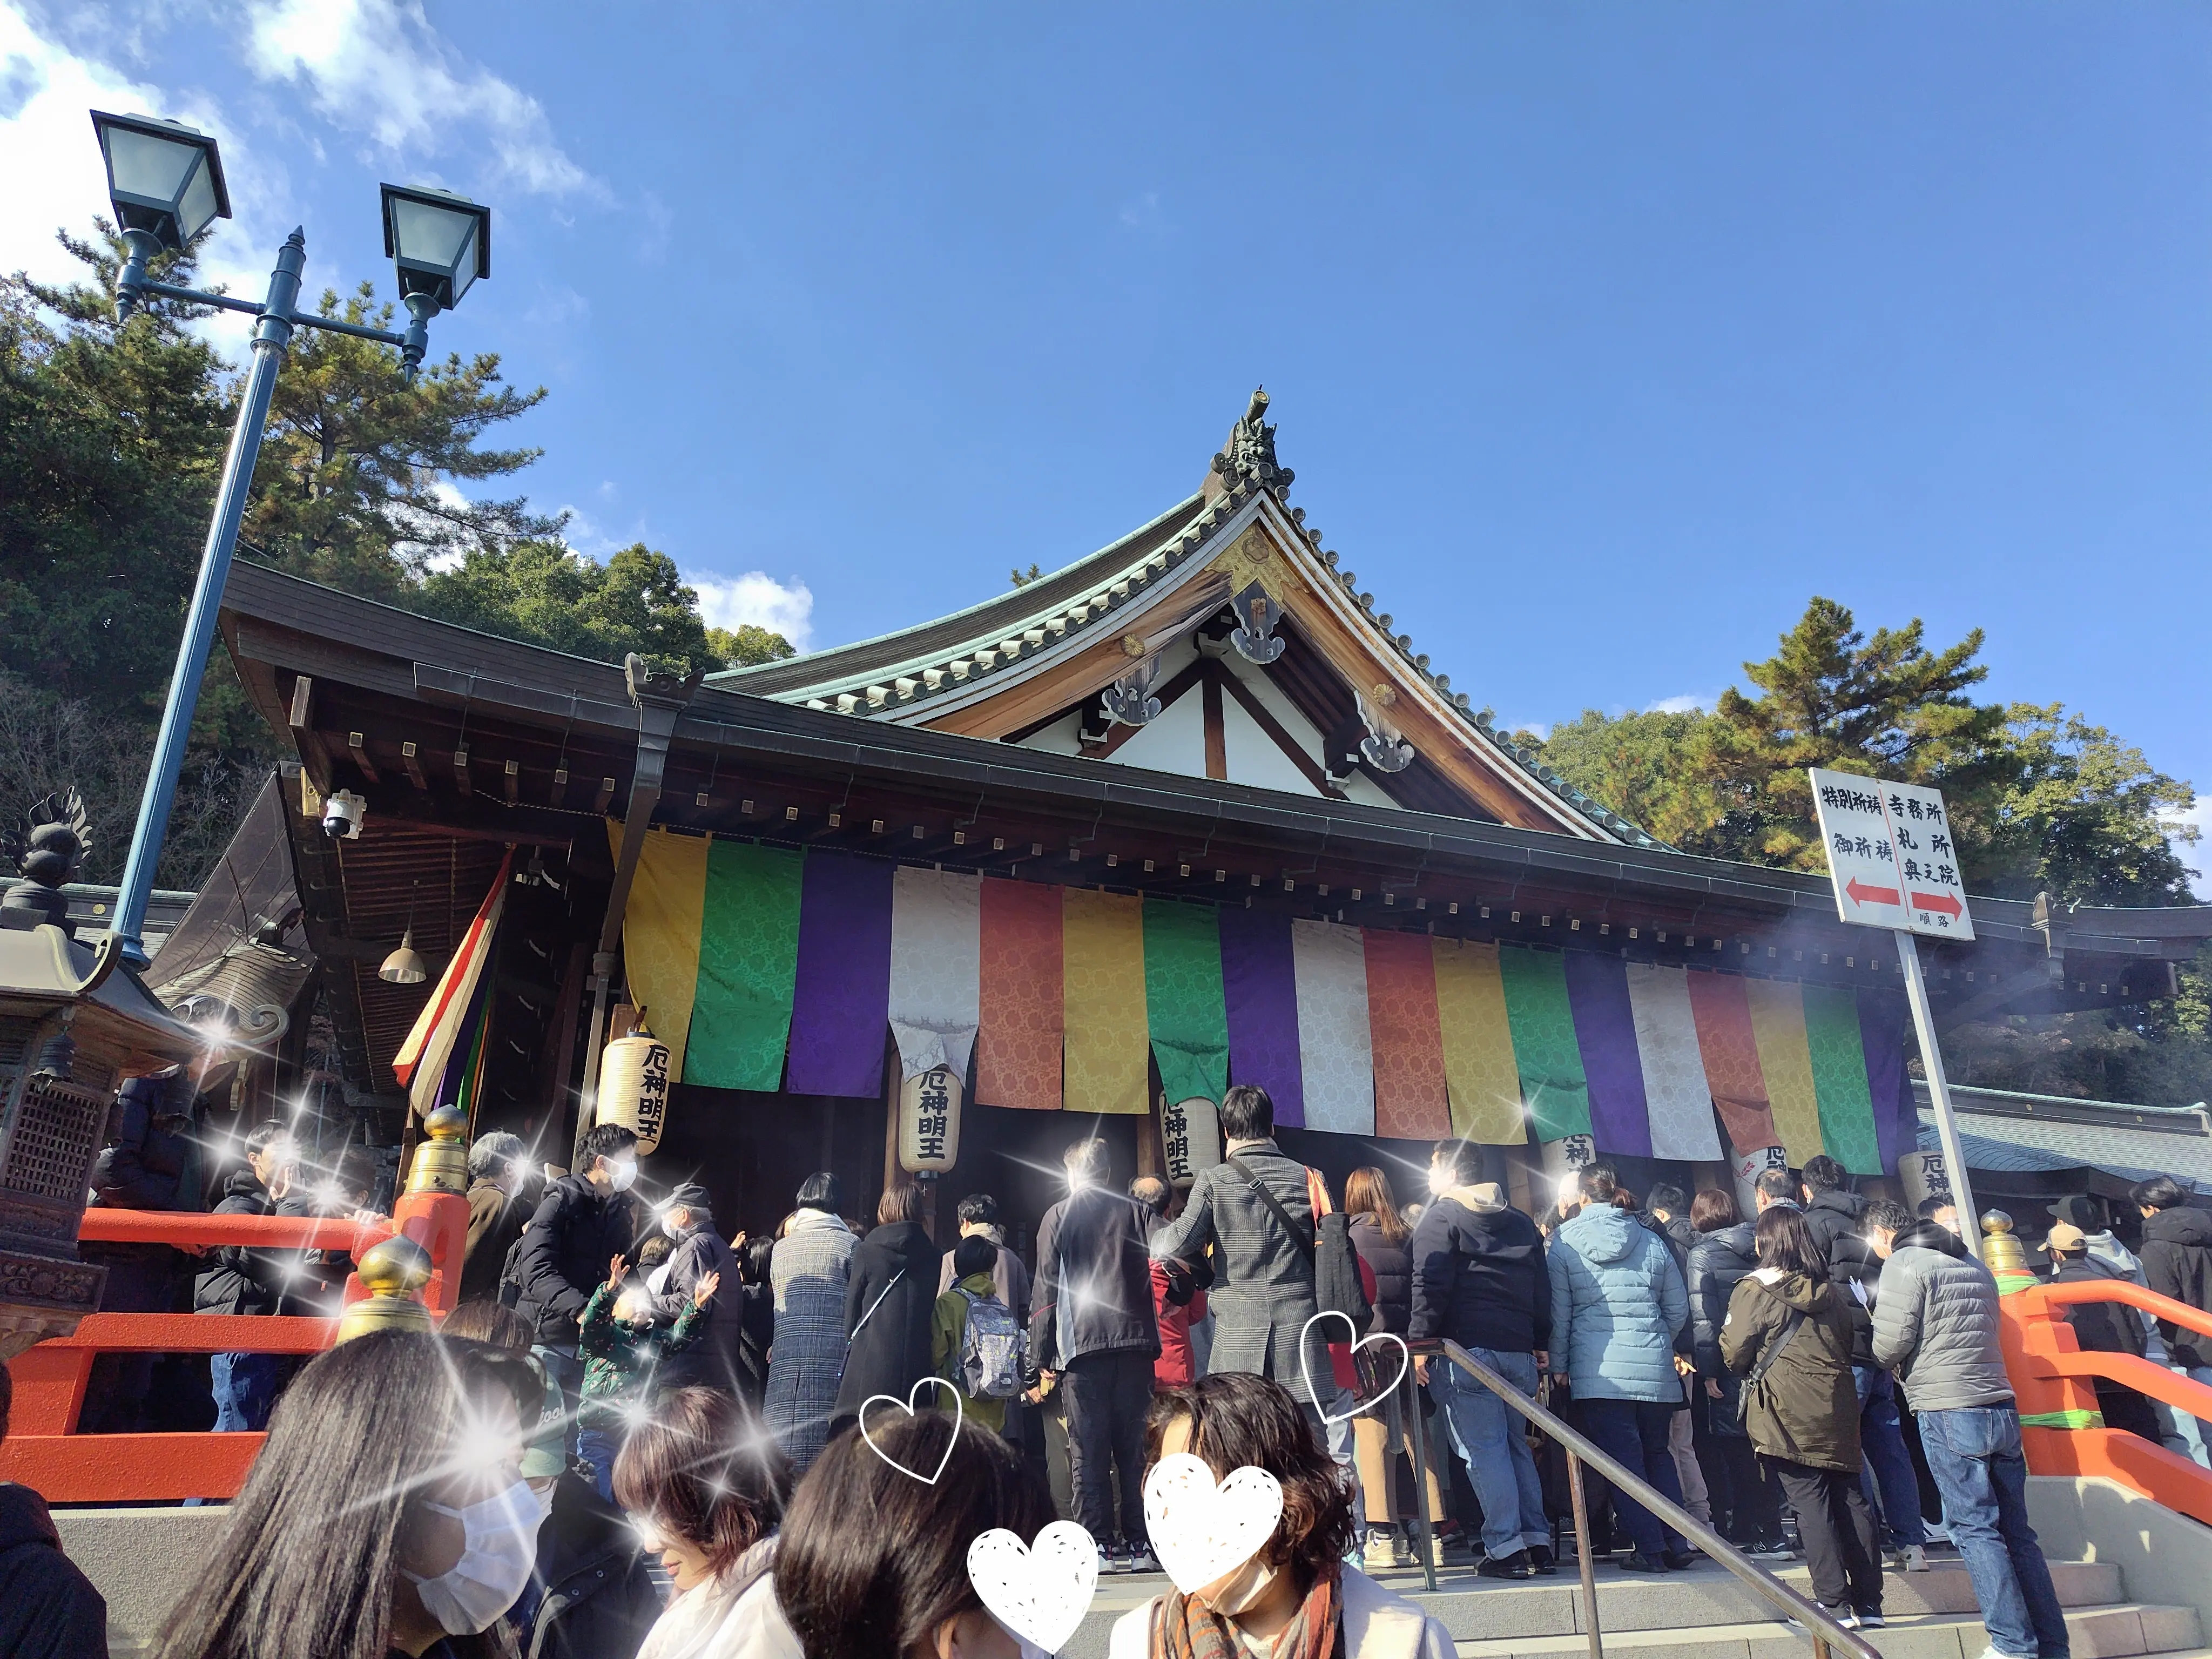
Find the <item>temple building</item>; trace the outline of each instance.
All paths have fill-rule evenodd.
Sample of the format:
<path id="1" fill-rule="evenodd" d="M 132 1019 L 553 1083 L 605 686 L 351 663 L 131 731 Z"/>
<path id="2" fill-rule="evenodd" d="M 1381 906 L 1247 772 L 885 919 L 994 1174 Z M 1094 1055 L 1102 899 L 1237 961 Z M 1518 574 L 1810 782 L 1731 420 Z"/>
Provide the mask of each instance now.
<path id="1" fill-rule="evenodd" d="M 453 1101 L 566 1165 L 582 1110 L 628 1115 L 658 1130 L 647 1182 L 703 1181 L 726 1228 L 773 1227 L 808 1170 L 836 1170 L 854 1215 L 896 1180 L 997 1194 L 1019 1232 L 1056 1196 L 1060 1151 L 1094 1129 L 1111 1143 L 1117 1181 L 1143 1170 L 1182 1178 L 1219 1155 L 1212 1107 L 1232 1083 L 1268 1087 L 1288 1149 L 1332 1177 L 1379 1162 L 1412 1199 L 1436 1139 L 1474 1138 L 1522 1201 L 1542 1208 L 1547 1173 L 1602 1155 L 1638 1189 L 1662 1176 L 1701 1185 L 1825 1151 L 1864 1177 L 1924 1183 L 1905 1006 L 1889 935 L 1840 923 L 1825 878 L 1684 855 L 1570 786 L 1471 708 L 1291 501 L 1259 393 L 1190 495 L 1096 553 L 963 611 L 862 643 L 703 677 L 592 662 L 436 623 L 240 562 L 222 608 L 222 635 L 252 698 L 299 754 L 277 796 L 304 940 L 345 1080 L 386 1139 L 405 1135 L 415 1107 Z M 1975 897 L 1973 939 L 1923 944 L 1939 1024 L 2160 997 L 2212 927 L 2212 908 L 2109 910 Z M 383 974 L 404 938 L 424 976 Z"/>

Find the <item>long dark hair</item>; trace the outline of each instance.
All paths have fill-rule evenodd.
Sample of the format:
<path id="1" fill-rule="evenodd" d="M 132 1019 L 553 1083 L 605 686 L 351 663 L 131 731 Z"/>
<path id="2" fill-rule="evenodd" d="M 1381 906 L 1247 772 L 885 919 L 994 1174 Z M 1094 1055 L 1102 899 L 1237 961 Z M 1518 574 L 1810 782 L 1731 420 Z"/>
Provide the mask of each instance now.
<path id="1" fill-rule="evenodd" d="M 794 1492 L 779 1540 L 774 1571 L 775 1597 L 809 1659 L 903 1659 L 922 1652 L 939 1624 L 982 1605 L 969 1580 L 966 1558 L 972 1540 L 993 1528 L 1007 1528 L 1026 1541 L 1055 1518 L 1048 1491 L 1018 1452 L 998 1435 L 959 1431 L 957 1418 L 927 1408 L 909 1419 L 887 1410 L 870 1424 L 880 1455 L 851 1428 L 830 1443 Z M 890 1466 L 885 1455 L 908 1468 L 931 1471 L 946 1459 L 933 1486 Z"/>
<path id="2" fill-rule="evenodd" d="M 1778 1204 L 1759 1216 L 1754 1232 L 1759 1267 L 1802 1274 L 1816 1285 L 1826 1282 L 1830 1276 L 1829 1264 L 1820 1252 L 1801 1212 Z"/>
<path id="3" fill-rule="evenodd" d="M 1179 1419 L 1191 1421 L 1190 1450 L 1212 1468 L 1218 1480 L 1247 1464 L 1274 1474 L 1283 1489 L 1282 1520 L 1261 1553 L 1267 1564 L 1287 1571 L 1303 1595 L 1322 1575 L 1334 1572 L 1354 1536 L 1350 1493 L 1304 1412 L 1281 1384 L 1248 1372 L 1219 1372 L 1156 1395 L 1146 1421 L 1147 1465 L 1159 1461 L 1166 1430 Z"/>
<path id="4" fill-rule="evenodd" d="M 633 1428 L 613 1467 L 613 1486 L 617 1500 L 631 1513 L 645 1516 L 706 1553 L 710 1571 L 719 1576 L 775 1527 L 782 1511 L 789 1471 L 783 1455 L 750 1407 L 722 1390 L 692 1386 L 664 1392 L 653 1404 L 651 1418 Z"/>
<path id="5" fill-rule="evenodd" d="M 1353 1170 L 1346 1178 L 1345 1188 L 1345 1210 L 1348 1216 L 1366 1214 L 1373 1216 L 1385 1239 L 1393 1245 L 1403 1243 L 1411 1234 L 1399 1207 L 1387 1172 L 1377 1167 L 1365 1166 Z"/>
<path id="6" fill-rule="evenodd" d="M 527 1360 L 475 1343 L 407 1331 L 365 1334 L 320 1355 L 301 1370 L 276 1405 L 265 1443 L 210 1557 L 222 1567 L 199 1577 L 171 1614 L 155 1647 L 160 1659 L 386 1659 L 402 1530 L 420 1492 L 450 1469 L 456 1447 L 487 1403 L 511 1400 L 526 1435 L 536 1425 L 544 1388 Z M 447 1638 L 457 1659 L 512 1659 L 514 1641 L 502 1620 L 481 1636 Z"/>

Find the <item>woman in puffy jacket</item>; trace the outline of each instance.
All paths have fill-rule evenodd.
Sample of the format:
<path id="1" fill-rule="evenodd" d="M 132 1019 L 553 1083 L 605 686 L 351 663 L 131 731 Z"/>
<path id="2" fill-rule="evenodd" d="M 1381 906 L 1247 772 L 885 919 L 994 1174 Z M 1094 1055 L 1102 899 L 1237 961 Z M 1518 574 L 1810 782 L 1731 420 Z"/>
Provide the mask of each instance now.
<path id="1" fill-rule="evenodd" d="M 1694 1237 L 1686 1263 L 1694 1362 L 1699 1385 L 1707 1395 L 1714 1463 L 1706 1471 L 1715 1517 L 1724 1537 L 1760 1559 L 1787 1559 L 1777 1489 L 1765 1478 L 1740 1419 L 1740 1380 L 1722 1361 L 1719 1342 L 1735 1285 L 1758 1266 L 1753 1224 L 1742 1220 L 1732 1194 L 1714 1188 L 1698 1193 L 1689 1212 Z"/>
<path id="2" fill-rule="evenodd" d="M 1345 1194 L 1349 1237 L 1372 1284 L 1370 1333 L 1406 1337 L 1410 1327 L 1413 1267 L 1410 1229 L 1400 1211 L 1387 1172 L 1371 1166 L 1354 1170 L 1346 1178 Z M 1364 1496 L 1366 1531 L 1362 1559 L 1370 1569 L 1411 1565 L 1415 1559 L 1395 1507 L 1397 1457 L 1413 1458 L 1408 1412 L 1424 1403 L 1414 1390 L 1409 1373 L 1378 1410 L 1352 1419 L 1355 1468 Z M 1441 1520 L 1444 1507 L 1434 1457 L 1441 1425 L 1431 1428 L 1425 1442 L 1431 1458 L 1426 1470 L 1428 1516 Z M 1386 1344 L 1363 1350 L 1363 1358 L 1372 1356 L 1382 1382 L 1396 1372 L 1397 1352 Z"/>
<path id="3" fill-rule="evenodd" d="M 1599 1445 L 1677 1505 L 1683 1497 L 1668 1442 L 1672 1415 L 1681 1401 L 1681 1380 L 1674 1366 L 1674 1343 L 1689 1317 L 1686 1285 L 1663 1238 L 1641 1225 L 1633 1215 L 1613 1206 L 1618 1182 L 1610 1166 L 1593 1164 L 1580 1173 L 1583 1207 L 1553 1234 L 1548 1260 L 1553 1309 L 1551 1369 L 1567 1376 L 1586 1431 Z M 1693 1562 L 1683 1539 L 1640 1504 L 1616 1492 L 1615 1517 L 1625 1524 L 1636 1547 L 1619 1565 L 1630 1571 L 1659 1572 L 1686 1567 Z"/>

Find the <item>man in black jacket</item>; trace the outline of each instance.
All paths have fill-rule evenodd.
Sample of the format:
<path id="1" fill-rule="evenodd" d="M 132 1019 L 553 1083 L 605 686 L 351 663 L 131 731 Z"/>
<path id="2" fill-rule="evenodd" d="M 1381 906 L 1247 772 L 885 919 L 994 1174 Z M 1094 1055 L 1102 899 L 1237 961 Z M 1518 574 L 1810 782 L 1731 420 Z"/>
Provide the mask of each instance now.
<path id="1" fill-rule="evenodd" d="M 244 1246 L 220 1246 L 208 1253 L 209 1266 L 196 1278 L 194 1312 L 233 1315 L 268 1315 L 278 1312 L 289 1273 L 295 1270 L 296 1253 L 252 1249 Z M 215 1214 L 269 1215 L 284 1206 L 304 1214 L 306 1196 L 295 1191 L 298 1151 L 290 1132 L 282 1122 L 269 1121 L 258 1125 L 245 1139 L 246 1164 L 228 1176 Z M 277 1355 L 236 1351 L 210 1355 L 211 1387 L 216 1407 L 215 1431 L 258 1431 L 265 1427 L 282 1372 Z"/>
<path id="2" fill-rule="evenodd" d="M 517 1310 L 535 1334 L 532 1349 L 574 1409 L 580 1392 L 583 1369 L 577 1355 L 578 1319 L 594 1289 L 606 1279 L 610 1259 L 630 1252 L 635 1234 L 631 1200 L 626 1195 L 636 1176 L 635 1133 L 618 1124 L 597 1124 L 581 1142 L 580 1170 L 550 1183 L 525 1231 L 516 1253 L 516 1276 L 520 1291 Z"/>
<path id="3" fill-rule="evenodd" d="M 1532 1397 L 1547 1357 L 1553 1303 L 1543 1241 L 1531 1218 L 1510 1206 L 1498 1183 L 1481 1181 L 1481 1148 L 1463 1139 L 1440 1143 L 1431 1164 L 1430 1186 L 1434 1197 L 1413 1233 L 1412 1340 L 1448 1337 Z M 1449 1363 L 1422 1358 L 1417 1373 L 1427 1382 L 1468 1468 L 1483 1512 L 1484 1559 L 1476 1571 L 1487 1576 L 1517 1578 L 1554 1571 L 1540 1482 L 1516 1413 Z"/>
<path id="4" fill-rule="evenodd" d="M 1867 1200 L 1847 1188 L 1847 1173 L 1837 1160 L 1822 1153 L 1808 1159 L 1801 1171 L 1800 1191 L 1807 1227 L 1821 1255 L 1833 1263 L 1838 1242 L 1848 1238 L 1854 1259 L 1872 1259 L 1859 1237 Z"/>
<path id="5" fill-rule="evenodd" d="M 2189 1205 L 2189 1193 L 2170 1176 L 2158 1176 L 2135 1186 L 2129 1195 L 2144 1220 L 2139 1256 L 2148 1289 L 2201 1310 L 2212 1311 L 2212 1213 Z M 2212 1340 L 2172 1322 L 2160 1322 L 2172 1369 L 2197 1381 L 2212 1385 Z M 2164 1413 L 2172 1419 L 2174 1432 L 2166 1442 L 2168 1448 L 2212 1468 L 2212 1420 L 2192 1419 L 2177 1411 Z"/>
<path id="6" fill-rule="evenodd" d="M 39 1492 L 15 1482 L 0 1482 L 0 1656 L 24 1659 L 108 1659 L 105 1600 L 63 1551 L 46 1503 Z M 5 1365 L 0 1364 L 0 1443 L 7 1437 L 13 1382 Z"/>
<path id="7" fill-rule="evenodd" d="M 1108 1571 L 1158 1571 L 1148 1545 L 1143 1510 L 1144 1427 L 1160 1344 L 1154 1310 L 1146 1211 L 1139 1203 L 1109 1188 L 1107 1146 L 1096 1138 L 1076 1142 L 1064 1154 L 1070 1194 L 1047 1211 L 1039 1225 L 1030 1339 L 1036 1364 L 1064 1389 L 1072 1479 L 1080 1522 L 1099 1545 Z M 1115 1467 L 1119 1472 L 1121 1522 L 1117 1549 L 1114 1498 Z"/>

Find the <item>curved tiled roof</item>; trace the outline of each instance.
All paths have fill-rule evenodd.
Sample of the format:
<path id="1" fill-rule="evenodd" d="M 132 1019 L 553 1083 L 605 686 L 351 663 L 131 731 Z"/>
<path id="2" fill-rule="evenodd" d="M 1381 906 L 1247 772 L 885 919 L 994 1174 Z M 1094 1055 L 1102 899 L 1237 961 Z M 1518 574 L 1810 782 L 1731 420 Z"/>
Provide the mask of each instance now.
<path id="1" fill-rule="evenodd" d="M 1271 497 L 1376 632 L 1415 674 L 1431 683 L 1465 721 L 1476 744 L 1528 776 L 1603 836 L 1634 846 L 1660 848 L 1664 843 L 1582 791 L 1492 726 L 1489 711 L 1471 712 L 1468 695 L 1450 692 L 1448 675 L 1435 672 L 1389 613 L 1376 612 L 1373 594 L 1358 591 L 1354 573 L 1337 569 L 1338 554 L 1322 550 L 1321 532 L 1305 528 L 1304 509 L 1286 507 L 1290 474 L 1273 466 L 1273 428 L 1259 420 L 1266 401 L 1256 395 L 1252 410 L 1237 426 L 1205 489 L 1108 547 L 1047 576 L 958 612 L 856 644 L 711 676 L 708 684 L 823 709 L 867 716 L 896 716 L 965 690 L 1108 621 L 1170 574 L 1216 550 L 1224 532 L 1247 524 L 1260 496 Z"/>

